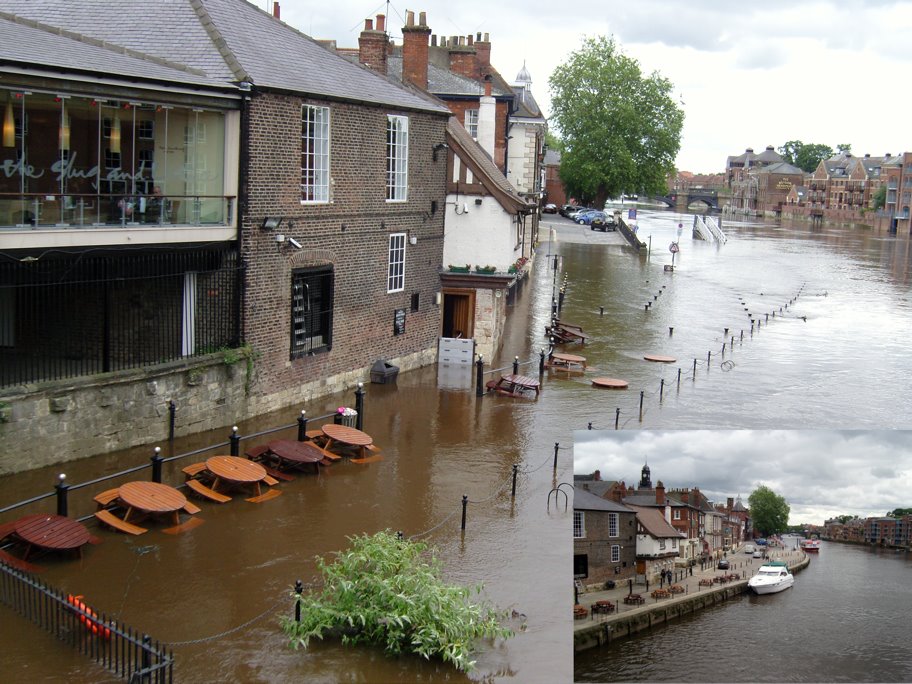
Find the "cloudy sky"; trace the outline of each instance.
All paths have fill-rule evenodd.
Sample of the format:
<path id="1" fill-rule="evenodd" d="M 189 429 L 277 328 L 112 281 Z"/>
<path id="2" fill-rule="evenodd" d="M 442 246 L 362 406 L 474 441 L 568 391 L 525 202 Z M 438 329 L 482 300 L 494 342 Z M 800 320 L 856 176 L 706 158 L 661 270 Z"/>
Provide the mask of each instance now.
<path id="1" fill-rule="evenodd" d="M 822 524 L 825 519 L 845 514 L 869 517 L 912 506 L 912 431 L 843 431 L 821 430 L 763 431 L 752 430 L 694 431 L 578 431 L 574 433 L 574 472 L 583 475 L 600 469 L 602 480 L 622 480 L 629 486 L 637 487 L 644 462 L 649 464 L 653 486 L 661 479 L 667 489 L 698 487 L 711 501 L 720 502 L 740 495 L 745 506 L 752 491 L 762 483 L 787 500 L 790 507 L 790 524 Z"/>
<path id="2" fill-rule="evenodd" d="M 281 19 L 314 38 L 336 39 L 338 46 L 355 47 L 365 19 L 387 13 L 387 30 L 398 44 L 406 10 L 427 12 L 427 22 L 434 34 L 448 36 L 490 33 L 493 66 L 511 83 L 525 61 L 533 79 L 533 93 L 547 114 L 550 102 L 548 80 L 555 67 L 581 46 L 584 36 L 613 35 L 627 55 L 638 60 L 646 74 L 656 70 L 672 81 L 686 116 L 677 168 L 697 172 L 722 171 L 727 157 L 751 147 L 758 151 L 791 140 L 830 145 L 850 144 L 855 155 L 897 153 L 912 148 L 912 135 L 903 114 L 912 102 L 910 79 L 912 60 L 912 4 L 906 0 L 769 0 L 753 3 L 724 0 L 624 0 L 573 0 L 567 3 L 538 0 L 424 0 L 420 4 L 386 3 L 373 0 L 335 0 L 329 3 L 306 0 L 281 0 Z M 272 0 L 251 0 L 260 8 L 272 7 Z"/>

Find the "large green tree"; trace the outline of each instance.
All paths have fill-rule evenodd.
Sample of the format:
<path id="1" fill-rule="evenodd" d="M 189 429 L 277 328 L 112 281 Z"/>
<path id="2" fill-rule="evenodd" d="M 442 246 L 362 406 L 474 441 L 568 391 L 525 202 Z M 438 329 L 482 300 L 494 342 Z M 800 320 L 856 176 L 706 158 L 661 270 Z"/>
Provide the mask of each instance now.
<path id="1" fill-rule="evenodd" d="M 790 507 L 783 497 L 777 494 L 765 485 L 761 485 L 750 494 L 748 501 L 750 510 L 750 515 L 755 529 L 765 535 L 776 534 L 787 530 Z"/>
<path id="2" fill-rule="evenodd" d="M 799 140 L 793 140 L 785 143 L 777 150 L 786 162 L 800 168 L 808 173 L 812 173 L 817 167 L 821 160 L 832 157 L 834 153 L 833 149 L 827 145 L 814 143 L 806 144 Z M 849 145 L 840 145 L 840 150 L 848 151 Z"/>
<path id="3" fill-rule="evenodd" d="M 551 121 L 559 131 L 563 144 L 560 175 L 569 195 L 597 202 L 626 193 L 662 194 L 666 192 L 668 175 L 674 171 L 674 160 L 679 150 L 684 114 L 671 95 L 673 84 L 656 72 L 644 77 L 637 61 L 623 54 L 612 37 L 585 38 L 581 48 L 570 55 L 566 62 L 557 67 L 549 79 L 552 109 Z"/>

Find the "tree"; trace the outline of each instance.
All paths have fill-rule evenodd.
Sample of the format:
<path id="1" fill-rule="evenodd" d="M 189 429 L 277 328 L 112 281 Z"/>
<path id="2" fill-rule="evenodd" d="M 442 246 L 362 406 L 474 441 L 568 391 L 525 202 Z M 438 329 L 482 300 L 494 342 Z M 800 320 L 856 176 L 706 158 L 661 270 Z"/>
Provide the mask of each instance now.
<path id="1" fill-rule="evenodd" d="M 878 210 L 882 209 L 885 205 L 886 198 L 887 192 L 887 185 L 881 185 L 875 192 L 873 196 L 873 209 Z"/>
<path id="2" fill-rule="evenodd" d="M 750 510 L 750 515 L 755 529 L 759 530 L 763 535 L 777 534 L 787 529 L 790 508 L 784 498 L 780 496 L 764 485 L 760 485 L 749 497 L 748 501 Z"/>
<path id="3" fill-rule="evenodd" d="M 808 173 L 812 173 L 818 166 L 820 161 L 833 156 L 834 152 L 829 146 L 822 144 L 805 144 L 798 140 L 793 140 L 785 143 L 777 149 L 779 153 L 787 163 L 800 168 Z"/>
<path id="4" fill-rule="evenodd" d="M 402 539 L 386 530 L 371 536 L 350 537 L 351 548 L 331 563 L 317 557 L 317 565 L 322 575 L 322 591 L 296 596 L 296 607 L 300 609 L 301 621 L 286 617 L 282 619 L 283 629 L 294 647 L 307 647 L 310 639 L 340 633 L 343 643 L 369 643 L 381 645 L 389 655 L 412 652 L 427 658 L 438 657 L 464 671 L 473 669 L 474 661 L 469 660 L 476 638 L 509 638 L 514 633 L 499 622 L 507 616 L 484 603 L 476 604 L 470 600 L 473 593 L 481 593 L 480 585 L 471 590 L 462 587 L 445 585 L 440 578 L 440 564 L 425 543 Z"/>
<path id="5" fill-rule="evenodd" d="M 837 152 L 842 152 L 851 153 L 851 144 L 837 144 L 836 148 Z"/>
<path id="6" fill-rule="evenodd" d="M 898 508 L 886 514 L 888 517 L 899 518 L 904 517 L 902 516 L 912 515 L 912 508 Z"/>
<path id="7" fill-rule="evenodd" d="M 679 150 L 684 114 L 671 97 L 672 83 L 655 72 L 644 78 L 637 61 L 624 55 L 613 38 L 600 37 L 584 39 L 582 47 L 555 69 L 549 80 L 552 97 L 552 121 L 560 132 L 564 144 L 560 175 L 569 195 L 600 202 L 625 193 L 666 194 L 666 178 L 674 171 L 674 160 Z"/>

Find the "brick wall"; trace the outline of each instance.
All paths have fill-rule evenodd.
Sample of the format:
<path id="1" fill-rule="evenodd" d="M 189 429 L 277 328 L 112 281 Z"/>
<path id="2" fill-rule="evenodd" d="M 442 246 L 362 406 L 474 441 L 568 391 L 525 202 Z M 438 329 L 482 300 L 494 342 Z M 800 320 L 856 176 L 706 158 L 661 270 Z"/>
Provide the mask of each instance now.
<path id="1" fill-rule="evenodd" d="M 434 362 L 441 313 L 434 296 L 440 289 L 438 271 L 442 262 L 446 158 L 432 162 L 432 146 L 445 138 L 445 117 L 352 104 L 331 103 L 331 203 L 300 204 L 300 114 L 302 98 L 263 93 L 251 101 L 250 115 L 249 200 L 242 218 L 242 256 L 249 274 L 244 299 L 245 338 L 258 353 L 256 376 L 251 388 L 251 399 L 257 413 L 343 389 L 368 378 L 370 365 L 383 358 L 404 369 Z M 302 262 L 334 265 L 333 344 L 331 351 L 291 360 L 290 355 L 291 273 Z M 385 202 L 387 113 L 409 116 L 408 201 L 395 203 Z M 387 294 L 388 235 L 405 232 L 418 239 L 416 245 L 406 244 L 405 291 Z M 259 229 L 264 216 L 282 216 L 285 220 L 278 231 L 300 242 L 302 251 L 288 245 L 277 247 L 275 233 Z M 394 311 L 407 310 L 404 335 L 393 335 Z M 412 294 L 419 295 L 418 311 L 411 311 Z M 437 202 L 437 211 L 431 215 L 431 201 Z M 324 106 L 325 102 L 310 100 L 305 103 Z"/>
<path id="2" fill-rule="evenodd" d="M 509 113 L 509 105 L 507 101 L 497 100 L 495 115 L 495 138 L 494 143 L 495 147 L 494 162 L 503 173 L 505 165 L 506 145 L 506 130 Z M 471 100 L 445 100 L 446 104 L 460 123 L 465 127 L 465 111 L 471 109 L 479 109 L 479 99 Z"/>
<path id="3" fill-rule="evenodd" d="M 636 552 L 635 527 L 628 524 L 634 518 L 633 514 L 619 514 L 619 537 L 609 537 L 609 514 L 606 512 L 585 510 L 585 539 L 574 539 L 574 554 L 588 554 L 588 576 L 583 582 L 588 585 L 602 583 L 608 580 L 618 581 L 634 576 Z M 621 562 L 611 563 L 611 545 L 621 545 Z"/>

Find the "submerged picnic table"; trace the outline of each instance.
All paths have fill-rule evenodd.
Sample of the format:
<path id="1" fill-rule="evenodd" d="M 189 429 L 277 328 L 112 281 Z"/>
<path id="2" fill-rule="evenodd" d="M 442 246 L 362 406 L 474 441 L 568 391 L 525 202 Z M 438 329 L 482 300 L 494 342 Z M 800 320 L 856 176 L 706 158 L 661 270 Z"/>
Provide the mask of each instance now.
<path id="1" fill-rule="evenodd" d="M 549 361 L 549 368 L 557 370 L 574 371 L 582 371 L 586 369 L 587 361 L 585 357 L 578 355 L 556 352 L 551 354 Z"/>
<path id="2" fill-rule="evenodd" d="M 84 525 L 76 520 L 64 516 L 45 514 L 35 514 L 21 518 L 13 523 L 13 535 L 27 545 L 23 560 L 27 560 L 34 547 L 45 550 L 74 550 L 78 552 L 81 558 L 81 547 L 88 543 L 92 543 L 97 541 Z"/>
<path id="3" fill-rule="evenodd" d="M 300 468 L 307 465 L 313 466 L 315 472 L 319 473 L 319 465 L 324 461 L 325 457 L 323 450 L 311 442 L 306 441 L 302 442 L 291 440 L 278 440 L 267 443 L 269 452 L 277 461 L 276 465 L 280 468 Z"/>
<path id="4" fill-rule="evenodd" d="M 321 429 L 326 439 L 322 447 L 327 452 L 345 454 L 347 449 L 354 448 L 360 458 L 365 458 L 373 445 L 373 438 L 368 434 L 354 427 L 333 423 L 323 424 Z"/>
<path id="5" fill-rule="evenodd" d="M 527 376 L 512 374 L 502 376 L 498 381 L 489 381 L 487 385 L 488 391 L 493 391 L 507 396 L 522 397 L 524 391 L 534 391 L 537 397 L 540 391 L 540 384 L 538 380 Z"/>
<path id="6" fill-rule="evenodd" d="M 206 467 L 214 478 L 211 488 L 216 491 L 223 481 L 236 485 L 253 485 L 256 497 L 261 495 L 260 483 L 267 477 L 266 470 L 258 463 L 238 457 L 226 455 L 217 455 L 206 460 Z"/>
<path id="7" fill-rule="evenodd" d="M 122 484 L 118 489 L 118 497 L 126 509 L 123 518 L 124 522 L 129 522 L 129 518 L 137 511 L 146 514 L 171 516 L 175 525 L 180 524 L 179 515 L 181 510 L 187 509 L 188 503 L 185 495 L 175 488 L 164 484 L 151 481 L 134 481 Z"/>

